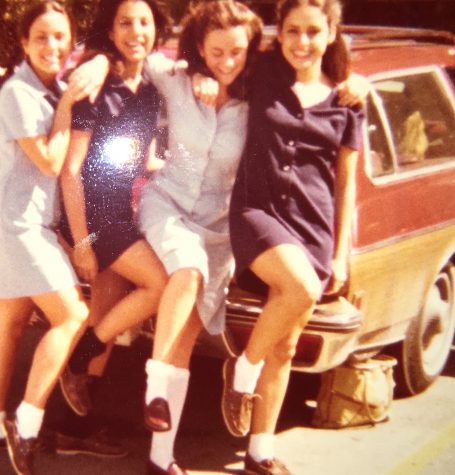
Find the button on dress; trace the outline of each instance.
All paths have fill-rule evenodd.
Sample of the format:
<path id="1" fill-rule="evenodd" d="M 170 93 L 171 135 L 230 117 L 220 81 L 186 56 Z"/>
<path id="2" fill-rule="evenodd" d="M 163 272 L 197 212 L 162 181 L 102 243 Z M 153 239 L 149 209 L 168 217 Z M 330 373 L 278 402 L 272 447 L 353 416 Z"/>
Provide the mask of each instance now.
<path id="1" fill-rule="evenodd" d="M 58 178 L 45 176 L 24 153 L 17 143 L 17 139 L 49 134 L 53 123 L 54 110 L 51 104 L 57 102 L 55 95 L 44 86 L 27 63 L 23 62 L 15 73 L 3 86 L 0 91 L 0 231 L 0 298 L 13 298 L 38 295 L 43 293 L 72 287 L 77 283 L 77 279 L 67 256 L 58 243 L 55 229 L 60 214 Z"/>
<path id="2" fill-rule="evenodd" d="M 224 331 L 225 300 L 227 289 L 233 270 L 233 260 L 228 231 L 228 212 L 231 192 L 245 141 L 248 110 L 246 102 L 234 99 L 225 104 L 218 112 L 194 99 L 190 78 L 182 70 L 170 75 L 156 67 L 151 56 L 149 60 L 149 72 L 155 85 L 166 100 L 169 125 L 169 142 L 165 166 L 150 181 L 143 189 L 139 210 L 140 228 L 170 274 L 179 269 L 192 268 L 199 270 L 203 277 L 203 289 L 197 300 L 197 308 L 204 326 L 212 335 Z"/>
<path id="3" fill-rule="evenodd" d="M 338 92 L 335 87 L 327 98 L 320 103 L 303 110 L 297 97 L 290 89 L 296 78 L 279 51 L 270 51 L 261 58 L 250 102 L 250 117 L 247 143 L 232 196 L 230 215 L 230 228 L 232 245 L 235 258 L 237 282 L 243 287 L 263 293 L 267 290 L 265 284 L 250 271 L 249 267 L 255 258 L 270 248 L 286 243 L 296 245 L 306 253 L 325 287 L 330 276 L 334 242 L 335 197 L 335 166 L 340 146 L 357 149 L 359 145 L 363 112 L 338 105 Z"/>

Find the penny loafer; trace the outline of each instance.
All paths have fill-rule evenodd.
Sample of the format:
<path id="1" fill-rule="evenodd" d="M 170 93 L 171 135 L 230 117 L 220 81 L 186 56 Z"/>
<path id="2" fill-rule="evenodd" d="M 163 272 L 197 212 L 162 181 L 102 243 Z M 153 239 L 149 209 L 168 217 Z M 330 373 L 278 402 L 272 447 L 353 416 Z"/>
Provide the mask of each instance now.
<path id="1" fill-rule="evenodd" d="M 147 427 L 153 432 L 163 432 L 171 430 L 171 417 L 168 402 L 163 398 L 159 397 L 154 399 L 148 404 L 146 404 L 144 411 L 144 421 Z"/>
<path id="2" fill-rule="evenodd" d="M 236 391 L 233 387 L 234 381 L 235 366 L 237 359 L 233 357 L 226 360 L 223 367 L 223 382 L 224 380 L 221 406 L 223 418 L 227 429 L 234 437 L 242 437 L 248 434 L 250 430 L 254 399 L 261 396 L 251 393 L 245 393 Z"/>
<path id="3" fill-rule="evenodd" d="M 33 463 L 34 453 L 37 442 L 37 438 L 30 438 L 24 439 L 20 437 L 17 428 L 17 423 L 15 419 L 4 419 L 3 426 L 4 432 L 6 436 L 6 440 L 9 456 L 16 473 L 20 475 L 33 475 Z"/>
<path id="4" fill-rule="evenodd" d="M 247 453 L 245 457 L 244 470 L 245 474 L 250 475 L 292 475 L 283 462 L 275 458 L 271 459 L 266 459 L 259 462 L 256 461 Z"/>

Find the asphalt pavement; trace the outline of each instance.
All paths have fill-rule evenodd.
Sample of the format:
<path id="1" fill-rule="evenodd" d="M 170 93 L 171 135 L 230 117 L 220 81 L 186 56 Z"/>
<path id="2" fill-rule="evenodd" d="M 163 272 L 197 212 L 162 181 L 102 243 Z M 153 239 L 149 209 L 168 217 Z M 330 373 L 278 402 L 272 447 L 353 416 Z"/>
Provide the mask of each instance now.
<path id="1" fill-rule="evenodd" d="M 390 422 L 372 428 L 346 429 L 340 431 L 315 429 L 311 427 L 312 406 L 304 402 L 316 399 L 319 384 L 319 375 L 293 374 L 279 425 L 276 445 L 278 456 L 285 460 L 294 475 L 434 475 L 455 473 L 455 347 L 443 375 L 429 390 L 413 398 L 395 400 L 392 406 Z M 35 475 L 141 475 L 146 473 L 145 465 L 149 448 L 149 435 L 142 423 L 143 394 L 145 386 L 144 363 L 149 354 L 150 343 L 145 339 L 139 339 L 130 347 L 116 347 L 102 384 L 98 389 L 96 412 L 101 425 L 106 426 L 112 439 L 128 449 L 130 455 L 121 459 L 103 459 L 90 456 L 61 456 L 46 450 L 37 455 Z M 225 429 L 220 410 L 222 383 L 220 360 L 200 357 L 193 357 L 190 386 L 177 443 L 176 458 L 193 475 L 240 474 L 247 440 L 233 438 Z M 20 399 L 32 350 L 42 333 L 40 329 L 32 328 L 27 330 L 19 357 L 17 374 L 8 407 L 13 408 Z M 67 420 L 60 391 L 57 387 L 49 403 L 45 424 L 48 429 L 64 425 Z M 14 475 L 5 451 L 0 451 L 0 475 Z"/>

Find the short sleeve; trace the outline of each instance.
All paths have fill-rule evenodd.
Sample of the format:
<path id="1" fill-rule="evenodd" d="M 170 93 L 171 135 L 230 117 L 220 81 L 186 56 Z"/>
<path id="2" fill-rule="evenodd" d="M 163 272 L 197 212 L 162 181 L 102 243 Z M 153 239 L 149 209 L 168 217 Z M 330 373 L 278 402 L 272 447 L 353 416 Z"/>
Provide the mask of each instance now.
<path id="1" fill-rule="evenodd" d="M 7 140 L 15 140 L 27 137 L 34 137 L 42 135 L 47 135 L 49 131 L 49 117 L 52 109 L 50 105 L 44 103 L 46 99 L 39 95 L 25 84 L 18 82 L 12 82 L 3 87 L 1 94 L 0 107 L 0 114 Z"/>
<path id="2" fill-rule="evenodd" d="M 341 145 L 356 150 L 360 147 L 362 127 L 363 121 L 365 117 L 365 112 L 364 108 L 355 109 L 351 108 L 347 108 L 347 117 L 345 130 L 342 138 Z"/>
<path id="3" fill-rule="evenodd" d="M 97 119 L 98 115 L 98 111 L 96 105 L 92 104 L 88 99 L 84 99 L 74 104 L 72 110 L 72 129 L 83 131 L 90 131 L 94 129 Z"/>
<path id="4" fill-rule="evenodd" d="M 183 76 L 187 76 L 185 71 L 175 71 L 174 68 L 175 62 L 161 53 L 153 53 L 148 56 L 146 61 L 144 64 L 144 70 L 147 76 L 153 83 L 160 93 L 165 96 L 172 94 L 175 89 L 175 83 L 181 81 Z"/>

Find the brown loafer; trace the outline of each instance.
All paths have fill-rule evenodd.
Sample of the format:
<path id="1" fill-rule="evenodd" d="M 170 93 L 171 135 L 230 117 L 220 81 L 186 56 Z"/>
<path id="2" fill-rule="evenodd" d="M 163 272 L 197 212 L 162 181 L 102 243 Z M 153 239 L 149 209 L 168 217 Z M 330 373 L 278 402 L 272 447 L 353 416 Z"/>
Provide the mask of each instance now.
<path id="1" fill-rule="evenodd" d="M 128 451 L 121 446 L 109 440 L 105 431 L 100 431 L 86 437 L 75 437 L 60 433 L 54 433 L 53 442 L 52 446 L 56 453 L 60 455 L 80 455 L 80 454 L 104 458 L 121 458 L 128 455 Z"/>
<path id="2" fill-rule="evenodd" d="M 170 464 L 167 470 L 162 469 L 162 468 L 151 461 L 149 461 L 147 467 L 147 475 L 188 475 L 187 471 L 178 466 L 178 465 L 175 461 Z"/>
<path id="3" fill-rule="evenodd" d="M 252 475 L 292 475 L 283 462 L 275 458 L 271 459 L 262 460 L 261 462 L 256 462 L 247 452 L 245 459 L 244 466 L 244 470 L 245 474 Z"/>
<path id="4" fill-rule="evenodd" d="M 168 402 L 163 398 L 159 397 L 153 399 L 149 404 L 145 406 L 144 413 L 144 421 L 147 427 L 153 432 L 163 432 L 171 430 L 171 417 Z"/>
<path id="5" fill-rule="evenodd" d="M 62 393 L 67 403 L 76 414 L 82 417 L 87 416 L 92 409 L 92 403 L 89 392 L 89 388 L 90 376 L 85 373 L 79 374 L 73 373 L 68 366 L 67 366 L 60 377 L 60 385 Z"/>
<path id="6" fill-rule="evenodd" d="M 224 382 L 221 407 L 224 421 L 229 432 L 236 437 L 242 437 L 248 434 L 250 430 L 254 398 L 259 397 L 257 394 L 239 392 L 234 390 L 233 387 L 236 358 L 230 358 L 225 361 L 223 368 L 223 376 Z"/>
<path id="7" fill-rule="evenodd" d="M 9 456 L 14 469 L 18 475 L 33 475 L 33 461 L 35 448 L 37 439 L 33 438 L 24 439 L 20 437 L 17 428 L 17 424 L 15 419 L 5 419 L 3 425 Z"/>

